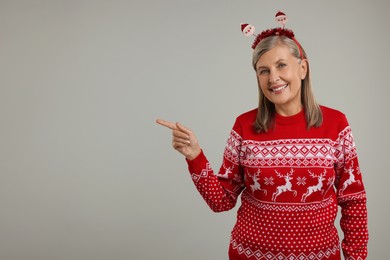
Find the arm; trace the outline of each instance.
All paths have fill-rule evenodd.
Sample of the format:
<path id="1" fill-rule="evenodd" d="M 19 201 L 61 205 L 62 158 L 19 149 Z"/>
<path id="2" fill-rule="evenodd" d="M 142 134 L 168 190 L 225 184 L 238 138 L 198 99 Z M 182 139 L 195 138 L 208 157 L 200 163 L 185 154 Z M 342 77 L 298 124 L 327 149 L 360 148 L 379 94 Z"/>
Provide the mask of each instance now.
<path id="1" fill-rule="evenodd" d="M 194 160 L 190 161 L 187 160 L 192 179 L 197 189 L 210 208 L 215 212 L 220 212 L 232 209 L 236 204 L 238 196 L 242 190 L 243 187 L 241 178 L 236 166 L 233 169 L 225 170 L 228 171 L 234 170 L 230 173 L 223 173 L 223 166 L 219 174 L 215 174 L 203 152 Z"/>
<path id="2" fill-rule="evenodd" d="M 173 137 L 172 146 L 186 157 L 189 171 L 196 187 L 201 195 L 212 210 L 216 212 L 226 211 L 232 209 L 235 205 L 238 197 L 244 186 L 241 171 L 239 164 L 239 151 L 241 143 L 239 135 L 232 131 L 225 149 L 223 163 L 217 175 L 211 168 L 209 162 L 203 152 L 200 148 L 197 140 L 193 132 L 189 129 L 177 123 L 176 124 L 161 120 L 157 120 L 158 123 L 171 129 Z"/>
<path id="3" fill-rule="evenodd" d="M 343 131 L 340 132 L 338 140 L 338 162 L 336 167 L 337 177 L 336 186 L 338 202 L 341 208 L 341 217 L 340 226 L 344 233 L 344 238 L 342 242 L 342 248 L 346 260 L 367 259 L 367 253 L 368 234 L 367 221 L 366 196 L 357 156 L 355 144 L 350 127 L 346 126 Z"/>

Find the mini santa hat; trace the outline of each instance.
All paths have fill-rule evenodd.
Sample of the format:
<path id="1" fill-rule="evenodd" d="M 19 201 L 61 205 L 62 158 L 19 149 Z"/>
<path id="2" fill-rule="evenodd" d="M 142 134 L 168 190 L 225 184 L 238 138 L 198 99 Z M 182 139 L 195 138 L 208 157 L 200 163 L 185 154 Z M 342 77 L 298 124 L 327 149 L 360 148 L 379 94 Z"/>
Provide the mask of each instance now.
<path id="1" fill-rule="evenodd" d="M 275 18 L 279 17 L 283 17 L 284 16 L 285 18 L 286 14 L 281 11 L 278 11 L 275 16 Z"/>
<path id="2" fill-rule="evenodd" d="M 241 23 L 241 31 L 244 32 L 245 28 L 250 24 L 245 23 Z"/>
<path id="3" fill-rule="evenodd" d="M 296 39 L 293 31 L 289 29 L 285 29 L 284 25 L 283 23 L 283 27 L 279 27 L 271 29 L 264 30 L 264 31 L 257 35 L 254 35 L 255 39 L 252 45 L 252 49 L 255 49 L 258 44 L 265 38 L 272 36 L 283 36 L 287 37 L 291 39 L 297 44 L 300 54 L 301 59 L 305 58 L 302 48 L 300 44 Z M 285 18 L 284 24 L 286 22 L 287 18 L 286 14 L 282 11 L 278 11 L 275 16 L 275 19 L 279 22 L 277 19 L 280 18 Z M 246 27 L 250 25 L 250 24 L 245 23 L 241 23 L 241 29 L 245 36 L 244 30 Z"/>

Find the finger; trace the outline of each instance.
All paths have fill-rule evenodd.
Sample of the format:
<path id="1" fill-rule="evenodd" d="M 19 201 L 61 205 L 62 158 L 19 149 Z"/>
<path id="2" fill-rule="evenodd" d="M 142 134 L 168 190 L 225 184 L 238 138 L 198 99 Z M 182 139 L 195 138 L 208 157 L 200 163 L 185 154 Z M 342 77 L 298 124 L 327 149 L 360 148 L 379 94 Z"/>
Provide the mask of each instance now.
<path id="1" fill-rule="evenodd" d="M 175 137 L 172 139 L 172 143 L 179 143 L 185 145 L 189 145 L 191 144 L 190 140 L 186 138 Z"/>
<path id="2" fill-rule="evenodd" d="M 175 125 L 177 128 L 178 129 L 189 135 L 191 135 L 191 133 L 192 133 L 190 129 L 189 129 L 177 122 Z"/>
<path id="3" fill-rule="evenodd" d="M 179 130 L 173 130 L 172 133 L 173 136 L 175 137 L 184 139 L 189 140 L 190 138 L 191 137 L 187 134 Z"/>
<path id="4" fill-rule="evenodd" d="M 173 142 L 172 144 L 173 148 L 181 152 L 184 151 L 182 150 L 188 147 L 188 144 L 184 144 L 180 142 Z"/>
<path id="5" fill-rule="evenodd" d="M 175 123 L 160 119 L 158 119 L 157 118 L 156 123 L 166 127 L 172 130 L 177 130 L 176 124 Z"/>

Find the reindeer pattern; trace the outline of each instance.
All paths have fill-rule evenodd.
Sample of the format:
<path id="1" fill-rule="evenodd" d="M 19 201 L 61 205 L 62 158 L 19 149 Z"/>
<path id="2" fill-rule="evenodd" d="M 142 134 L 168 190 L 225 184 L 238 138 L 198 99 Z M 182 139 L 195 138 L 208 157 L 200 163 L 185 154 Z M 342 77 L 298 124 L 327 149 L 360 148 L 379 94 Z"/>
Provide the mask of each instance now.
<path id="1" fill-rule="evenodd" d="M 346 191 L 352 184 L 361 185 L 361 180 L 355 176 L 361 175 L 359 167 L 354 167 L 353 160 L 345 170 L 343 183 L 338 184 L 336 172 L 334 168 L 286 168 L 275 169 L 269 168 L 246 168 L 244 178 L 247 189 L 255 196 L 262 196 L 258 198 L 269 200 L 273 202 L 281 202 L 285 199 L 287 194 L 291 194 L 294 197 L 298 197 L 292 201 L 297 203 L 299 202 L 304 203 L 318 201 L 322 201 L 331 189 L 335 189 L 335 183 L 339 188 L 338 195 L 343 196 Z M 290 196 L 289 202 L 292 202 Z M 229 170 L 226 167 L 227 173 Z"/>
<path id="2" fill-rule="evenodd" d="M 318 176 L 309 170 L 307 171 L 309 172 L 311 177 L 316 178 L 318 179 L 318 183 L 316 185 L 310 186 L 307 189 L 307 190 L 305 194 L 303 194 L 301 201 L 304 202 L 305 202 L 306 198 L 312 194 L 313 193 L 319 191 L 320 191 L 322 195 L 324 192 L 323 188 L 322 190 L 323 185 L 323 181 L 325 180 L 324 176 L 326 175 L 326 169 L 324 169 L 324 172 Z"/>
<path id="3" fill-rule="evenodd" d="M 355 171 L 354 167 L 354 163 L 353 160 L 349 168 L 346 170 L 349 176 L 350 177 L 346 180 L 344 182 L 342 187 L 339 191 L 339 195 L 342 196 L 344 192 L 348 187 L 354 183 L 357 183 L 360 187 L 361 183 L 360 180 L 356 180 L 355 178 L 354 171 Z M 360 174 L 360 171 L 358 167 L 357 168 L 357 173 Z"/>
<path id="4" fill-rule="evenodd" d="M 232 165 L 228 166 L 224 163 L 221 167 L 219 171 L 215 174 L 219 177 L 225 178 L 229 178 L 230 176 L 233 172 L 233 167 Z"/>
<path id="5" fill-rule="evenodd" d="M 247 190 L 251 192 L 254 196 L 262 196 L 257 198 L 259 198 L 268 200 L 274 202 L 281 202 L 287 197 L 282 194 L 290 194 L 294 197 L 297 197 L 296 202 L 304 203 L 323 200 L 330 189 L 334 188 L 335 178 L 335 172 L 333 168 L 325 169 L 305 169 L 293 168 L 287 169 L 247 168 L 245 171 L 245 179 Z M 346 182 L 345 187 L 347 187 L 349 182 Z"/>
<path id="6" fill-rule="evenodd" d="M 250 187 L 252 191 L 253 194 L 256 190 L 258 190 L 262 191 L 265 195 L 267 194 L 267 190 L 266 189 L 262 189 L 259 182 L 258 182 L 260 179 L 260 175 L 261 171 L 259 168 L 258 170 L 253 176 L 252 174 L 252 178 L 253 184 L 250 185 Z"/>
<path id="7" fill-rule="evenodd" d="M 276 201 L 276 199 L 281 193 L 289 191 L 294 193 L 292 194 L 295 196 L 297 195 L 297 191 L 293 189 L 292 190 L 292 185 L 291 180 L 293 180 L 292 173 L 293 175 L 294 170 L 291 168 L 290 172 L 284 175 L 280 174 L 276 169 L 275 172 L 279 178 L 284 178 L 284 179 L 286 183 L 277 187 L 275 192 L 272 195 L 272 201 Z"/>

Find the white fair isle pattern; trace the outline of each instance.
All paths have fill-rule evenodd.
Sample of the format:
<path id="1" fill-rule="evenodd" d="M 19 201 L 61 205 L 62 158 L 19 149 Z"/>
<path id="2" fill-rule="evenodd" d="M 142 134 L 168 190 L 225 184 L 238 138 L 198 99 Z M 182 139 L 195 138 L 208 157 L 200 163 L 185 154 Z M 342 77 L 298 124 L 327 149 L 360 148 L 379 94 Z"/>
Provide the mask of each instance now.
<path id="1" fill-rule="evenodd" d="M 339 241 L 337 235 L 337 230 L 333 225 L 334 218 L 336 214 L 337 208 L 332 197 L 321 203 L 296 204 L 286 204 L 265 202 L 259 201 L 252 197 L 249 191 L 245 190 L 242 194 L 241 214 L 238 218 L 237 223 L 232 232 L 232 240 L 236 243 L 231 245 L 239 251 L 248 255 L 255 256 L 259 259 L 289 259 L 287 258 L 279 258 L 281 255 L 270 255 L 270 252 L 289 252 L 298 257 L 297 251 L 307 257 L 302 259 L 323 259 L 319 257 L 327 252 L 336 253 L 339 249 Z M 317 258 L 312 258 L 314 251 Z M 283 255 L 285 257 L 293 255 Z M 301 259 L 299 258 L 290 258 L 293 259 Z"/>
<path id="2" fill-rule="evenodd" d="M 241 155 L 243 156 L 242 163 L 244 166 L 253 167 L 253 166 L 260 167 L 268 167 L 272 168 L 276 165 L 280 166 L 295 167 L 306 167 L 310 166 L 321 167 L 331 167 L 334 163 L 335 159 L 332 150 L 332 141 L 328 139 L 285 139 L 279 140 L 261 142 L 253 141 L 243 141 L 242 146 L 242 151 Z"/>
<path id="3" fill-rule="evenodd" d="M 245 247 L 240 243 L 233 239 L 232 238 L 231 243 L 233 249 L 237 250 L 240 255 L 244 254 L 247 258 L 254 257 L 258 260 L 320 260 L 328 258 L 333 255 L 337 253 L 339 249 L 339 246 L 335 246 L 331 248 L 324 251 L 305 253 L 302 252 L 298 254 L 291 253 L 287 255 L 280 253 L 275 254 L 269 251 L 267 252 L 263 252 L 259 250 L 253 251 L 250 247 Z M 352 260 L 355 258 L 347 258 Z"/>
<path id="4" fill-rule="evenodd" d="M 362 191 L 357 193 L 346 195 L 348 196 L 339 197 L 338 200 L 339 203 L 343 203 L 347 201 L 354 200 L 358 200 L 365 199 L 366 197 L 366 192 L 364 191 Z"/>
<path id="5" fill-rule="evenodd" d="M 365 203 L 366 198 L 351 129 L 348 125 L 340 132 L 329 135 L 333 138 L 312 138 L 280 139 L 264 141 L 244 132 L 242 136 L 236 131 L 239 127 L 231 131 L 225 148 L 223 164 L 218 172 L 214 172 L 203 153 L 196 161 L 189 164 L 192 178 L 199 192 L 213 211 L 217 212 L 229 210 L 235 206 L 238 197 L 241 193 L 241 205 L 237 215 L 237 221 L 231 233 L 231 256 L 261 260 L 319 260 L 332 259 L 340 254 L 341 247 L 347 260 L 364 260 L 367 254 L 367 215 Z M 344 236 L 341 244 L 334 222 L 338 211 L 338 204 L 341 208 L 342 217 L 340 223 Z"/>
<path id="6" fill-rule="evenodd" d="M 332 167 L 337 159 L 334 155 L 335 142 L 329 139 L 286 139 L 258 142 L 260 141 L 246 140 L 242 141 L 241 136 L 233 130 L 232 130 L 225 148 L 225 158 L 233 163 L 237 164 L 241 161 L 241 165 L 249 167 L 267 167 L 271 168 L 276 165 L 290 167 Z"/>
<path id="7" fill-rule="evenodd" d="M 339 136 L 335 143 L 335 150 L 334 154 L 337 159 L 339 168 L 343 167 L 345 162 L 349 161 L 357 157 L 357 153 L 355 144 L 354 140 L 350 126 L 349 126 L 344 129 L 344 130 L 340 132 Z"/>
<path id="8" fill-rule="evenodd" d="M 297 205 L 292 204 L 274 203 L 262 201 L 258 200 L 252 196 L 249 192 L 244 191 L 242 194 L 242 200 L 244 200 L 255 206 L 260 209 L 267 210 L 286 212 L 303 212 L 322 209 L 334 204 L 334 200 L 331 197 L 321 202 L 314 203 L 296 204 Z"/>
<path id="9" fill-rule="evenodd" d="M 191 174 L 192 178 L 195 183 L 200 182 L 198 181 L 202 178 L 207 178 L 210 172 L 211 174 L 213 171 L 209 163 L 207 163 L 206 168 L 202 170 L 200 174 L 194 173 Z"/>
<path id="10" fill-rule="evenodd" d="M 240 150 L 242 139 L 242 138 L 238 133 L 233 130 L 232 130 L 227 141 L 226 147 L 225 148 L 224 155 L 226 159 L 234 164 L 238 165 L 240 161 Z"/>

